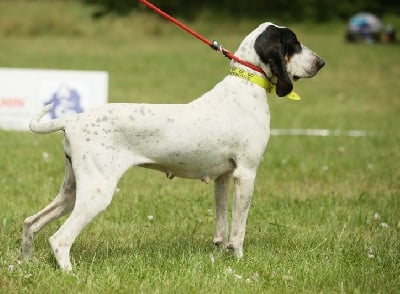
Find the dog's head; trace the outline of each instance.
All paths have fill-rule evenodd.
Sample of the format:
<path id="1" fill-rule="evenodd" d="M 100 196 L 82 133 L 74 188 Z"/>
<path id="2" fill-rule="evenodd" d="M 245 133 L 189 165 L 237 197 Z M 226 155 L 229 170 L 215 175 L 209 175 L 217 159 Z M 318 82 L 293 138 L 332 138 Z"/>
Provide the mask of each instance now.
<path id="1" fill-rule="evenodd" d="M 240 56 L 246 60 L 263 69 L 268 78 L 272 79 L 276 84 L 276 91 L 278 96 L 284 96 L 291 92 L 293 88 L 293 82 L 301 78 L 311 78 L 324 66 L 325 62 L 315 53 L 300 43 L 294 32 L 287 28 L 277 26 L 271 23 L 266 23 L 261 25 L 246 37 L 237 51 Z M 249 46 L 256 54 L 247 54 Z"/>

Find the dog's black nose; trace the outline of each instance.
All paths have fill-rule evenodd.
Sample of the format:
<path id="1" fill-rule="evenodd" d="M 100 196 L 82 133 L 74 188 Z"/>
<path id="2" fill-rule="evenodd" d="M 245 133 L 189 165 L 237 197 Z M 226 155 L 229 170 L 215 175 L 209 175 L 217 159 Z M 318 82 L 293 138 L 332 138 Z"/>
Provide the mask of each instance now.
<path id="1" fill-rule="evenodd" d="M 317 69 L 319 70 L 325 65 L 325 61 L 320 58 L 317 60 Z"/>

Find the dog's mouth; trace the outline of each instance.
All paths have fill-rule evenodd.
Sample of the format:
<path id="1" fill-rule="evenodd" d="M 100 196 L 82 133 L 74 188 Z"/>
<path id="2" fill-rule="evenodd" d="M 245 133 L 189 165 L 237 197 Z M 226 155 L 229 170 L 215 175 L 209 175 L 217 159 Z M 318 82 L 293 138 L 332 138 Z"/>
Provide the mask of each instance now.
<path id="1" fill-rule="evenodd" d="M 322 67 L 324 67 L 325 63 L 322 59 L 318 57 L 311 68 L 304 70 L 304 73 L 302 73 L 299 75 L 292 75 L 292 77 L 293 81 L 297 81 L 302 78 L 311 78 L 315 76 Z"/>

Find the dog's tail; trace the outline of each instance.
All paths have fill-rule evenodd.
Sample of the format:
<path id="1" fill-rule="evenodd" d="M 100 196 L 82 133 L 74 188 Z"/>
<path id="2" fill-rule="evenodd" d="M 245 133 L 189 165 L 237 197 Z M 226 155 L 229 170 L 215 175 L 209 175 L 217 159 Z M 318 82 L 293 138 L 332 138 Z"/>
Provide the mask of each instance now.
<path id="1" fill-rule="evenodd" d="M 32 132 L 40 134 L 44 134 L 53 132 L 66 129 L 65 128 L 65 120 L 62 118 L 55 119 L 48 122 L 42 123 L 40 123 L 41 118 L 49 111 L 53 108 L 53 104 L 48 104 L 36 115 L 34 116 L 30 122 L 29 127 Z"/>

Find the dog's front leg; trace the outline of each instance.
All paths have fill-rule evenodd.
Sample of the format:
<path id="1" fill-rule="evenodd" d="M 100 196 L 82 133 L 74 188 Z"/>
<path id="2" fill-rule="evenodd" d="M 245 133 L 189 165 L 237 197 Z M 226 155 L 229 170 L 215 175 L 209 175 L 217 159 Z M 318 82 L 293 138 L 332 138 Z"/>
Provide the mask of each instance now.
<path id="1" fill-rule="evenodd" d="M 234 195 L 232 211 L 232 222 L 229 243 L 227 248 L 233 250 L 236 257 L 241 258 L 243 255 L 243 243 L 245 234 L 246 224 L 248 213 L 250 206 L 253 193 L 256 172 L 248 169 L 237 169 L 234 174 Z"/>
<path id="2" fill-rule="evenodd" d="M 215 245 L 219 247 L 223 247 L 227 245 L 229 232 L 228 229 L 228 199 L 229 185 L 231 176 L 231 172 L 224 174 L 219 177 L 215 179 L 214 192 L 215 197 L 216 217 L 216 224 L 214 237 L 213 241 Z"/>

